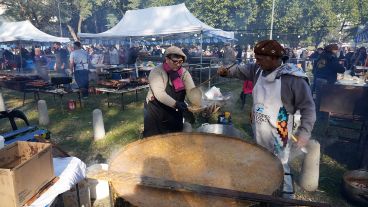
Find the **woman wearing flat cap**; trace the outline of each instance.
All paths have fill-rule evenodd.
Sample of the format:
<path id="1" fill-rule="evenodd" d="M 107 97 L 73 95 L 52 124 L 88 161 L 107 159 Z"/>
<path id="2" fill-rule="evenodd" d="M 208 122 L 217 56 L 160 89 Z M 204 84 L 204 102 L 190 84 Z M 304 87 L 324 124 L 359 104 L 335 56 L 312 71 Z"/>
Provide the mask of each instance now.
<path id="1" fill-rule="evenodd" d="M 284 48 L 276 40 L 265 40 L 257 43 L 254 50 L 256 63 L 234 66 L 227 70 L 222 66 L 218 71 L 219 75 L 229 77 L 235 77 L 244 80 L 250 80 L 254 82 L 253 94 L 252 127 L 256 142 L 278 156 L 284 167 L 286 173 L 290 170 L 287 164 L 290 150 L 291 136 L 294 135 L 298 138 L 297 146 L 301 147 L 305 146 L 310 137 L 316 117 L 315 112 L 315 107 L 306 74 L 294 64 L 289 63 L 283 64 L 282 59 L 285 54 Z M 293 116 L 299 109 L 301 116 L 301 125 L 293 132 Z M 291 185 L 290 178 L 285 177 L 284 191 L 290 191 Z"/>
<path id="2" fill-rule="evenodd" d="M 150 87 L 146 99 L 144 110 L 144 129 L 143 136 L 146 137 L 166 133 L 182 131 L 183 127 L 183 112 L 187 111 L 187 105 L 184 101 L 187 91 L 188 91 L 195 87 L 193 80 L 189 72 L 181 66 L 186 59 L 186 56 L 181 49 L 175 46 L 171 46 L 165 50 L 165 59 L 163 63 L 152 70 L 148 78 Z"/>

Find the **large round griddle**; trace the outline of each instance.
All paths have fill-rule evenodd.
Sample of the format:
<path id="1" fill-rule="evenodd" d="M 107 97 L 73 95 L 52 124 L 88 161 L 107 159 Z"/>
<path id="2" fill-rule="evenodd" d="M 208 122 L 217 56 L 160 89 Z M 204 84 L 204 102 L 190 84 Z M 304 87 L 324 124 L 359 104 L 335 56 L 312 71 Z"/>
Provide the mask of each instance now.
<path id="1" fill-rule="evenodd" d="M 175 134 L 158 135 L 134 142 L 122 148 L 110 162 L 109 172 L 123 172 L 159 178 L 234 190 L 264 194 L 270 195 L 280 188 L 283 178 L 283 169 L 281 164 L 277 157 L 263 148 L 254 144 L 240 139 L 228 137 L 220 135 L 201 133 L 173 133 Z M 181 207 L 189 206 L 194 207 L 213 206 L 223 207 L 242 206 L 249 206 L 251 202 L 239 201 L 233 199 L 213 196 L 209 196 L 188 192 L 178 192 L 142 186 L 139 186 L 135 183 L 124 179 L 117 182 L 112 181 L 112 185 L 116 193 L 135 206 L 144 207 L 150 207 L 155 206 L 164 207 L 168 206 Z"/>

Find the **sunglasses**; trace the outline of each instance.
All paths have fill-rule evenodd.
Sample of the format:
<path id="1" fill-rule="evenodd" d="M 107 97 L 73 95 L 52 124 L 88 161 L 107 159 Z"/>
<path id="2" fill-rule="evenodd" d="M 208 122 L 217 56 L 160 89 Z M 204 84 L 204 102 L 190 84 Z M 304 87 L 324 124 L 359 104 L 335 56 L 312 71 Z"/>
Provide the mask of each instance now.
<path id="1" fill-rule="evenodd" d="M 175 64 L 181 64 L 185 61 L 181 59 L 176 59 L 168 58 Z"/>

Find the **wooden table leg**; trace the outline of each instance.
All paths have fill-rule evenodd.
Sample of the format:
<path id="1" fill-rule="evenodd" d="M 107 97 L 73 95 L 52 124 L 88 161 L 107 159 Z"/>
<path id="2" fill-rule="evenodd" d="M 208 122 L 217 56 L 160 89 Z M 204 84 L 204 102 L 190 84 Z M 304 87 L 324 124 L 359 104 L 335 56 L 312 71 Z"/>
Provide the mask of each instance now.
<path id="1" fill-rule="evenodd" d="M 60 100 L 60 104 L 62 113 L 64 113 L 63 104 L 62 97 L 63 99 L 63 94 L 59 94 Z"/>
<path id="2" fill-rule="evenodd" d="M 121 106 L 123 110 L 125 109 L 124 106 L 124 95 L 123 97 L 124 93 L 121 93 Z"/>
<path id="3" fill-rule="evenodd" d="M 76 192 L 77 196 L 78 206 L 81 206 L 80 195 L 79 190 L 79 186 L 77 182 L 76 187 Z"/>
<path id="4" fill-rule="evenodd" d="M 108 107 L 110 107 L 109 96 L 110 93 L 108 92 L 106 92 L 107 96 L 107 99 Z"/>
<path id="5" fill-rule="evenodd" d="M 38 91 L 34 91 L 33 93 L 34 97 L 34 99 L 36 102 L 41 99 L 40 98 Z"/>
<path id="6" fill-rule="evenodd" d="M 26 92 L 24 92 L 23 97 L 23 102 L 22 106 L 26 105 L 25 104 L 26 94 Z"/>
<path id="7" fill-rule="evenodd" d="M 82 108 L 82 103 L 81 96 L 81 92 L 80 91 L 76 92 L 78 93 L 78 99 L 80 104 L 80 108 Z"/>

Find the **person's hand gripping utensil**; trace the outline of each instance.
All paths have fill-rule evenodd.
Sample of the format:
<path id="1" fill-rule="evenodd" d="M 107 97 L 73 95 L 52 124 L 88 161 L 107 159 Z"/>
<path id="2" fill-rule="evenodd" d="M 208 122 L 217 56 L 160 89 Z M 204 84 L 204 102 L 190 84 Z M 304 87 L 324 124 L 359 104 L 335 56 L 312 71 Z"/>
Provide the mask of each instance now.
<path id="1" fill-rule="evenodd" d="M 291 137 L 294 142 L 297 143 L 299 142 L 299 139 L 295 136 L 292 134 L 291 133 Z M 302 146 L 304 147 L 300 147 L 301 151 L 305 153 L 308 153 L 308 149 L 307 151 L 306 147 Z"/>
<path id="2" fill-rule="evenodd" d="M 237 62 L 236 62 L 231 65 L 227 67 L 222 66 L 218 69 L 217 74 L 222 77 L 226 77 L 228 75 L 229 71 L 230 68 L 237 64 Z"/>

